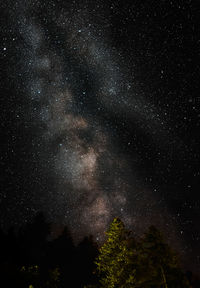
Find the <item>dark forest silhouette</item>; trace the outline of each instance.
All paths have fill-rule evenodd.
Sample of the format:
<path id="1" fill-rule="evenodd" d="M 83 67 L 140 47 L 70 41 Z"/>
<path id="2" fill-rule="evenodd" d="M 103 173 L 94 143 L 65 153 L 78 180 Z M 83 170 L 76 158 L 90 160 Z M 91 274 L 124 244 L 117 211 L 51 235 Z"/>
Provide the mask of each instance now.
<path id="1" fill-rule="evenodd" d="M 56 287 L 63 288 L 72 287 L 76 288 L 85 286 L 90 287 L 101 287 L 98 273 L 94 272 L 98 270 L 96 264 L 98 258 L 101 253 L 101 248 L 99 249 L 92 236 L 84 238 L 78 245 L 74 245 L 69 229 L 65 227 L 62 233 L 57 238 L 50 240 L 50 224 L 46 222 L 44 216 L 41 212 L 35 218 L 33 222 L 22 227 L 16 232 L 14 228 L 10 228 L 7 232 L 0 230 L 0 259 L 1 283 L 5 283 L 0 287 L 30 288 L 47 287 L 51 288 Z M 191 272 L 186 272 L 186 276 L 190 283 L 189 287 L 200 288 L 200 283 Z M 135 243 L 133 237 L 129 239 L 129 243 Z M 144 247 L 148 247 L 149 243 L 146 243 Z M 140 253 L 144 257 L 144 252 Z M 173 287 L 182 287 L 177 285 Z M 136 287 L 134 286 L 126 286 L 129 287 Z M 161 285 L 160 287 L 165 287 Z"/>

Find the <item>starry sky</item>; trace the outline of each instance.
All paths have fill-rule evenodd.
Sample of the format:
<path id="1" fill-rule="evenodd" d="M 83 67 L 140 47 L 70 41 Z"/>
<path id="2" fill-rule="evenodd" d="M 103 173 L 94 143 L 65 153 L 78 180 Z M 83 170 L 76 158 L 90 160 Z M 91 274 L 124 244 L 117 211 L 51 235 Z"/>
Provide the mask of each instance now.
<path id="1" fill-rule="evenodd" d="M 49 221 L 70 227 L 75 241 L 79 241 L 85 235 L 93 234 L 96 240 L 101 242 L 105 231 L 113 217 L 118 216 L 138 235 L 151 225 L 156 225 L 182 256 L 183 262 L 186 266 L 196 271 L 200 268 L 200 200 L 199 191 L 200 169 L 199 163 L 200 157 L 200 110 L 199 82 L 200 70 L 200 48 L 199 13 L 195 1 L 188 0 L 182 1 L 147 1 L 60 0 L 6 0 L 1 2 L 1 41 L 0 46 L 1 68 L 1 120 L 1 171 L 0 220 L 3 227 L 26 224 L 40 211 L 43 211 Z"/>

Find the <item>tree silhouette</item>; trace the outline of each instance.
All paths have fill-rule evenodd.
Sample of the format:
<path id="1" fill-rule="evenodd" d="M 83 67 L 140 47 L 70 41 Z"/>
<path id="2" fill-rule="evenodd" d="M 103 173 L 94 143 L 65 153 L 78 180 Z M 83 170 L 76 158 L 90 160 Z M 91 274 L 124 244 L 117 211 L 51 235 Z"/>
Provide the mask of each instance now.
<path id="1" fill-rule="evenodd" d="M 87 287 L 88 288 L 187 288 L 189 287 L 195 288 L 199 287 L 199 279 L 191 273 L 186 274 L 191 286 L 189 285 L 187 280 L 179 265 L 178 257 L 165 241 L 160 232 L 153 225 L 139 240 L 134 239 L 119 218 L 115 218 L 106 233 L 107 239 L 103 245 L 98 250 L 97 245 L 93 240 L 92 236 L 86 237 L 76 246 L 74 245 L 71 234 L 67 227 L 64 228 L 62 234 L 55 239 L 49 239 L 50 224 L 45 221 L 44 215 L 40 213 L 35 218 L 32 223 L 27 224 L 16 233 L 16 229 L 10 228 L 7 233 L 0 229 L 0 262 L 1 280 L 3 287 L 28 288 L 26 287 L 43 288 L 64 288 L 68 287 L 79 288 Z"/>
<path id="2" fill-rule="evenodd" d="M 165 288 L 174 287 L 179 288 L 189 287 L 187 282 L 179 266 L 178 262 L 178 258 L 176 254 L 172 250 L 165 242 L 159 230 L 158 230 L 153 226 L 151 226 L 148 231 L 145 235 L 139 242 L 137 246 L 137 250 L 136 273 L 137 287 L 151 288 L 152 287 L 158 288 L 162 287 Z"/>
<path id="3" fill-rule="evenodd" d="M 66 287 L 67 283 L 69 283 L 74 278 L 75 262 L 75 247 L 72 240 L 71 234 L 67 227 L 65 227 L 61 235 L 57 238 L 50 242 L 48 246 L 48 251 L 47 255 L 48 263 L 49 268 L 54 268 L 59 267 L 60 271 L 61 277 L 60 287 Z"/>
<path id="4" fill-rule="evenodd" d="M 47 244 L 47 238 L 50 232 L 50 226 L 46 221 L 44 216 L 43 213 L 40 213 L 35 217 L 33 222 L 28 224 L 24 227 L 20 229 L 19 235 L 20 249 L 20 256 L 21 264 L 24 265 L 24 264 L 29 265 L 40 265 L 44 262 L 45 254 L 45 248 Z"/>
<path id="5" fill-rule="evenodd" d="M 76 254 L 76 267 L 79 272 L 79 280 L 77 284 L 78 286 L 76 287 L 83 287 L 85 284 L 90 283 L 95 283 L 96 278 L 95 278 L 93 273 L 92 273 L 95 267 L 94 261 L 97 256 L 98 252 L 97 245 L 94 241 L 92 236 L 88 236 L 90 237 L 85 237 L 79 244 L 77 247 Z"/>
<path id="6" fill-rule="evenodd" d="M 98 285 L 87 286 L 87 288 L 97 287 L 104 288 L 190 288 L 189 284 L 178 263 L 178 257 L 165 242 L 160 232 L 155 227 L 151 226 L 145 235 L 138 241 L 130 237 L 130 233 L 125 228 L 123 222 L 116 217 L 111 224 L 109 229 L 106 233 L 108 237 L 105 243 L 99 250 L 99 254 L 95 262 L 97 266 L 96 271 L 99 277 Z"/>

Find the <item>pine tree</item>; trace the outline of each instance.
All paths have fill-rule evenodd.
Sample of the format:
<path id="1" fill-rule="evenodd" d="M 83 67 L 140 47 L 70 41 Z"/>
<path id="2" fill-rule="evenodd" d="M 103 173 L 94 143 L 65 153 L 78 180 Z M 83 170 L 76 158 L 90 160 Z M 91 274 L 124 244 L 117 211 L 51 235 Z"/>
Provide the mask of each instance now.
<path id="1" fill-rule="evenodd" d="M 134 276 L 134 272 L 132 268 L 132 264 L 133 250 L 130 249 L 128 244 L 129 238 L 129 232 L 125 228 L 123 223 L 119 218 L 115 218 L 111 224 L 109 229 L 106 234 L 108 238 L 104 245 L 100 248 L 99 255 L 96 261 L 97 269 L 98 274 L 100 279 L 100 287 L 104 288 L 116 288 L 114 287 L 123 288 L 134 287 L 133 284 L 135 280 Z"/>
<path id="2" fill-rule="evenodd" d="M 138 244 L 137 247 L 137 256 L 136 273 L 137 287 L 146 288 L 150 288 L 152 287 L 157 288 L 185 288 L 189 287 L 189 286 L 179 266 L 178 258 L 176 254 L 169 246 L 164 240 L 160 232 L 155 227 L 151 226 L 148 231 Z"/>
<path id="3" fill-rule="evenodd" d="M 175 253 L 164 240 L 160 232 L 155 227 L 151 226 L 146 234 L 137 242 L 132 238 L 129 237 L 130 233 L 125 228 L 123 222 L 116 217 L 111 224 L 109 230 L 106 232 L 107 236 L 107 240 L 103 246 L 99 249 L 99 255 L 96 260 L 97 269 L 97 273 L 99 277 L 99 284 L 97 285 L 87 286 L 87 288 L 98 288 L 96 287 L 105 288 L 189 288 L 189 285 L 179 265 L 177 256 Z"/>

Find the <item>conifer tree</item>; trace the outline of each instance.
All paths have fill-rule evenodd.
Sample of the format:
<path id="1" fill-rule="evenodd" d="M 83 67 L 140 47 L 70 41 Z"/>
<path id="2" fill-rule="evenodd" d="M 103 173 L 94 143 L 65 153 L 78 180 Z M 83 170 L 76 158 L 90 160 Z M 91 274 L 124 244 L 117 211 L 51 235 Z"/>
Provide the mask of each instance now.
<path id="1" fill-rule="evenodd" d="M 179 266 L 178 258 L 176 254 L 169 246 L 164 240 L 160 231 L 153 226 L 151 226 L 148 231 L 142 239 L 137 246 L 137 256 L 136 273 L 136 277 L 137 287 L 146 288 L 152 288 L 150 287 L 159 288 L 185 288 L 189 287 L 189 286 Z"/>
<path id="2" fill-rule="evenodd" d="M 111 224 L 109 229 L 106 233 L 108 238 L 104 245 L 100 248 L 99 255 L 96 261 L 97 269 L 98 274 L 100 278 L 100 287 L 104 288 L 113 288 L 117 287 L 120 288 L 131 287 L 135 280 L 134 276 L 134 272 L 132 268 L 132 263 L 133 251 L 129 247 L 128 243 L 129 237 L 129 232 L 125 228 L 123 223 L 119 218 L 115 218 Z"/>
<path id="3" fill-rule="evenodd" d="M 106 232 L 107 236 L 107 240 L 99 250 L 99 255 L 96 260 L 97 269 L 97 273 L 99 277 L 99 281 L 98 285 L 87 286 L 87 288 L 168 288 L 189 288 L 189 285 L 179 265 L 177 256 L 174 252 L 164 240 L 159 230 L 152 226 L 137 243 L 134 239 L 129 237 L 130 233 L 125 228 L 123 222 L 116 217 L 111 224 L 109 230 Z"/>

